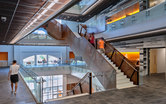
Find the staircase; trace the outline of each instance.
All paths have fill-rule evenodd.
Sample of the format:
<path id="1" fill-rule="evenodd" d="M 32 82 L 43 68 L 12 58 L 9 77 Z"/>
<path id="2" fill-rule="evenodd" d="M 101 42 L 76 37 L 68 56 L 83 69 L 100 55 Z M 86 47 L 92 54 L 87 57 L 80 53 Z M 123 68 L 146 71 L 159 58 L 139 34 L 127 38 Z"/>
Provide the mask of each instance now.
<path id="1" fill-rule="evenodd" d="M 90 44 L 88 40 L 84 37 L 79 37 L 75 35 L 67 25 L 64 25 L 58 24 L 58 22 L 52 20 L 50 23 L 49 22 L 46 28 L 45 28 L 51 36 L 57 38 L 55 39 L 62 37 L 62 40 L 67 42 L 72 50 L 76 53 L 76 54 L 81 55 L 88 65 L 90 69 L 91 70 L 95 73 L 104 73 L 103 78 L 99 77 L 97 77 L 105 89 L 109 89 L 114 88 L 120 89 L 124 88 L 133 87 L 136 85 L 138 85 L 139 80 L 139 71 L 135 69 L 135 65 L 134 65 L 126 58 L 111 45 L 110 44 L 106 42 L 106 45 L 105 50 L 106 50 L 105 54 L 100 52 L 101 51 L 97 51 L 95 47 Z M 52 29 L 55 27 L 56 27 L 56 29 Z M 61 30 L 61 32 L 59 31 L 56 30 Z M 81 31 L 80 34 L 82 34 Z"/>
<path id="2" fill-rule="evenodd" d="M 106 60 L 113 66 L 116 71 L 116 87 L 117 89 L 121 89 L 133 87 L 137 86 L 135 85 L 134 85 L 132 81 L 130 81 L 129 77 L 128 79 L 126 74 L 125 76 L 123 72 L 121 72 L 121 70 L 117 67 L 116 66 L 109 58 L 110 57 L 108 57 L 103 53 L 99 51 L 102 55 L 104 57 L 105 57 Z"/>

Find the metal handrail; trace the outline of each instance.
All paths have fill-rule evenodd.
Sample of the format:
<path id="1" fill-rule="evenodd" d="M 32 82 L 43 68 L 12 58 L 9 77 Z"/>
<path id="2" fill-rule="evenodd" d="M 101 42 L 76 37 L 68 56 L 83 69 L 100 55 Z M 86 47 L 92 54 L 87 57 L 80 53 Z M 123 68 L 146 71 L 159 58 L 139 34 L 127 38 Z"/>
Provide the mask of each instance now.
<path id="1" fill-rule="evenodd" d="M 74 87 L 70 90 L 66 92 L 69 93 L 73 91 L 77 86 L 79 86 L 80 83 L 85 80 L 85 79 L 89 74 L 91 72 L 87 72 L 85 76 L 81 79 L 80 80 L 75 86 L 76 87 Z"/>
<path id="2" fill-rule="evenodd" d="M 29 70 L 25 70 L 25 68 L 23 67 L 23 65 L 21 65 L 21 69 L 23 69 L 24 72 L 26 72 L 31 78 L 34 79 L 36 83 L 41 83 L 39 81 L 37 81 L 37 74 L 35 74 L 35 73 Z M 36 76 L 34 76 L 31 74 L 30 73 L 33 73 Z M 29 73 L 29 72 L 31 72 Z M 29 72 L 28 71 L 29 71 Z"/>
<path id="3" fill-rule="evenodd" d="M 79 35 L 80 33 L 81 35 L 82 31 L 83 28 L 86 32 L 87 34 L 87 28 L 83 27 L 83 25 L 81 24 L 79 24 L 78 28 L 79 30 L 79 26 L 81 26 L 81 31 L 78 30 Z M 88 26 L 84 25 L 85 26 L 87 27 Z"/>
<path id="4" fill-rule="evenodd" d="M 137 73 L 139 71 L 137 69 L 132 66 L 134 65 L 131 65 L 125 58 L 124 61 L 133 68 L 133 71 L 134 69 Z M 113 47 L 112 48 L 109 44 L 108 46 L 108 43 L 106 43 L 107 46 L 114 49 L 116 51 L 120 53 L 120 52 Z M 81 27 L 86 30 L 81 24 L 80 25 Z M 122 60 L 124 57 L 124 56 L 120 56 Z"/>

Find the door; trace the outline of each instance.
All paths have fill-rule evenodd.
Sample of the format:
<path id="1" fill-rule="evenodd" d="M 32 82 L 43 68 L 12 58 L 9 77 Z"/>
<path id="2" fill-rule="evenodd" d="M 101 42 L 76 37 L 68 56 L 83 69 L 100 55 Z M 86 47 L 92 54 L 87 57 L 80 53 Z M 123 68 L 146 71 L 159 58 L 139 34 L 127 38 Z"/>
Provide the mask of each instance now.
<path id="1" fill-rule="evenodd" d="M 155 49 L 150 49 L 150 74 L 155 73 L 157 73 L 157 62 L 156 64 L 157 58 L 156 60 L 157 56 L 156 58 L 157 54 L 157 50 Z"/>

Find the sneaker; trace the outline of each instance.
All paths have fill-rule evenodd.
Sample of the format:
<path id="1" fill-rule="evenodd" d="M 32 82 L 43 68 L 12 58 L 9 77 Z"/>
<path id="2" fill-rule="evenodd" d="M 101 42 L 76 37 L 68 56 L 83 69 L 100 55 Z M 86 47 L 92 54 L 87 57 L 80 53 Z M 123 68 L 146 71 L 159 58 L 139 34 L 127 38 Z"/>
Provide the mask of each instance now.
<path id="1" fill-rule="evenodd" d="M 14 95 L 16 95 L 16 92 L 14 92 Z"/>

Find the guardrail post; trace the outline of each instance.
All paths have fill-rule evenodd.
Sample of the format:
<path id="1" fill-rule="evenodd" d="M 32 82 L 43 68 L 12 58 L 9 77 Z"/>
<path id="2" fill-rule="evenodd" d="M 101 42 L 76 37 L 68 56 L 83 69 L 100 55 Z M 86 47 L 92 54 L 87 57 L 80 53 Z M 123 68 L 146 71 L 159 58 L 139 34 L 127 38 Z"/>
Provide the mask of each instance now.
<path id="1" fill-rule="evenodd" d="M 111 60 L 115 51 L 115 49 L 114 49 L 110 58 Z"/>
<path id="2" fill-rule="evenodd" d="M 92 73 L 89 73 L 89 93 L 91 96 L 92 92 Z"/>
<path id="3" fill-rule="evenodd" d="M 124 61 L 125 57 L 124 56 L 119 67 L 117 68 L 121 69 L 121 67 Z"/>
<path id="4" fill-rule="evenodd" d="M 139 71 L 137 71 L 137 85 L 139 85 Z"/>
<path id="5" fill-rule="evenodd" d="M 80 91 L 82 93 L 83 93 L 81 83 L 79 83 Z"/>
<path id="6" fill-rule="evenodd" d="M 135 70 L 134 70 L 130 78 L 131 81 L 132 79 L 132 78 L 135 72 Z"/>
<path id="7" fill-rule="evenodd" d="M 73 95 L 75 95 L 74 88 L 73 90 Z"/>

